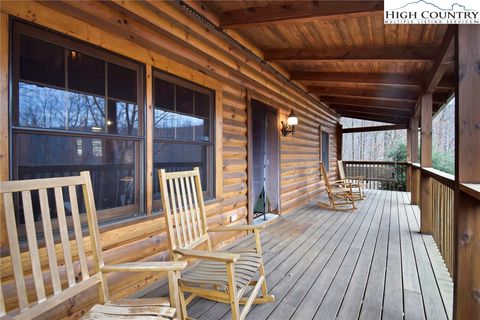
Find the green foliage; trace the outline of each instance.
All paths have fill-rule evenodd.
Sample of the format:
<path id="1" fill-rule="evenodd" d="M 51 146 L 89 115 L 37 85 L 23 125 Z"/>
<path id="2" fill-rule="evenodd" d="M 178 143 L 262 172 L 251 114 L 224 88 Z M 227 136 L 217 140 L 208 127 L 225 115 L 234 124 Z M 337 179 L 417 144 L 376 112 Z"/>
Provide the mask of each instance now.
<path id="1" fill-rule="evenodd" d="M 402 162 L 406 162 L 407 158 L 407 147 L 405 143 L 401 142 L 397 142 L 393 147 L 387 154 L 387 158 L 389 161 Z M 406 191 L 406 166 L 395 166 L 395 173 L 397 188 L 397 190 Z"/>
<path id="2" fill-rule="evenodd" d="M 387 154 L 387 159 L 390 161 L 402 162 L 406 162 L 407 160 L 407 147 L 405 143 L 401 142 L 395 145 L 392 150 L 390 150 Z"/>
<path id="3" fill-rule="evenodd" d="M 437 169 L 450 174 L 454 174 L 455 172 L 455 167 L 454 154 L 450 153 L 445 153 L 434 150 L 433 149 L 432 158 L 432 164 L 433 168 Z"/>
<path id="4" fill-rule="evenodd" d="M 454 174 L 454 155 L 449 153 L 443 153 L 433 149 L 432 156 L 432 164 L 433 168 L 437 169 L 450 174 Z M 399 142 L 388 152 L 387 157 L 389 161 L 404 162 L 407 160 L 407 151 L 406 144 L 402 142 Z M 399 190 L 406 190 L 406 168 L 403 166 L 397 166 L 395 170 Z"/>

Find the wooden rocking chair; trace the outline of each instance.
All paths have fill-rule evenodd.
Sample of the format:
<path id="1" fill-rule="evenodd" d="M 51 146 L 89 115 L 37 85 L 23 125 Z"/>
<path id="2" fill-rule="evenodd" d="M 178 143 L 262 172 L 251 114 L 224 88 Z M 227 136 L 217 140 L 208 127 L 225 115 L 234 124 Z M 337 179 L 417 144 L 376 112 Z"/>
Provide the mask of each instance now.
<path id="1" fill-rule="evenodd" d="M 329 200 L 329 203 L 325 203 L 320 201 L 316 203 L 320 206 L 327 209 L 339 211 L 345 211 L 352 210 L 356 209 L 355 205 L 355 201 L 353 193 L 352 186 L 349 182 L 345 180 L 341 180 L 329 181 L 326 170 L 324 166 L 323 162 L 320 163 L 321 174 L 323 178 Z"/>
<path id="2" fill-rule="evenodd" d="M 364 177 L 362 176 L 358 176 L 346 177 L 342 159 L 337 161 L 338 167 L 340 180 L 345 180 L 351 184 L 353 193 L 355 198 L 355 200 L 362 200 L 365 198 L 364 187 Z"/>
<path id="3" fill-rule="evenodd" d="M 89 172 L 82 172 L 80 176 L 43 179 L 0 182 L 0 192 L 3 196 L 11 261 L 10 269 L 13 274 L 17 295 L 16 300 L 13 294 L 4 298 L 2 289 L 0 286 L 0 319 L 23 319 L 46 318 L 45 313 L 68 300 L 85 293 L 89 289 L 97 285 L 100 303 L 96 305 L 81 319 L 176 319 L 179 302 L 177 274 L 186 267 L 187 262 L 139 262 L 105 265 L 102 256 L 102 250 L 92 187 Z M 106 272 L 167 272 L 171 298 L 125 299 L 110 301 L 106 276 Z M 19 209 L 20 198 L 22 206 L 29 252 L 29 257 L 20 252 L 16 213 Z M 93 260 L 93 271 L 89 270 L 87 255 L 88 241 L 85 245 L 81 222 L 86 220 L 88 227 L 88 231 Z M 55 245 L 52 226 L 58 225 L 62 256 L 58 253 L 60 248 Z M 77 191 L 82 191 L 86 217 L 79 214 L 81 207 L 77 198 Z M 41 228 L 34 218 L 34 209 L 38 205 L 41 216 Z M 56 206 L 57 221 L 52 221 L 50 211 L 51 206 Z M 24 271 L 31 270 L 33 283 L 26 281 Z M 39 249 L 38 238 L 44 238 L 46 248 Z M 49 205 L 49 190 L 54 195 L 55 204 Z M 42 262 L 40 258 L 44 249 L 49 261 Z M 4 283 L 3 287 L 13 288 L 13 283 Z M 73 241 L 69 239 L 69 225 L 70 233 L 74 234 Z M 66 207 L 71 211 L 71 216 L 66 215 Z M 7 313 L 6 302 L 12 310 Z M 2 273 L 8 266 L 2 264 Z M 68 203 L 64 201 L 64 196 L 68 196 Z"/>
<path id="4" fill-rule="evenodd" d="M 200 259 L 199 263 L 183 273 L 179 280 L 179 289 L 183 315 L 187 314 L 186 307 L 196 296 L 231 305 L 232 319 L 236 320 L 245 318 L 252 304 L 265 303 L 274 301 L 274 295 L 268 295 L 259 233 L 263 226 L 259 225 L 248 225 L 228 227 L 208 228 L 200 178 L 199 168 L 190 171 L 166 173 L 164 169 L 159 170 L 159 177 L 161 194 L 172 258 L 175 262 L 182 258 L 189 258 Z M 214 232 L 237 232 L 240 231 L 253 231 L 255 235 L 256 248 L 237 249 L 226 252 L 218 251 L 212 251 L 209 233 Z M 249 286 L 254 286 L 249 296 L 243 297 Z M 258 270 L 259 276 L 258 280 L 253 280 Z M 260 289 L 262 290 L 261 297 L 256 297 Z M 203 244 L 203 250 L 195 249 Z M 183 295 L 190 292 L 188 299 Z M 244 305 L 241 311 L 239 307 L 240 303 Z"/>

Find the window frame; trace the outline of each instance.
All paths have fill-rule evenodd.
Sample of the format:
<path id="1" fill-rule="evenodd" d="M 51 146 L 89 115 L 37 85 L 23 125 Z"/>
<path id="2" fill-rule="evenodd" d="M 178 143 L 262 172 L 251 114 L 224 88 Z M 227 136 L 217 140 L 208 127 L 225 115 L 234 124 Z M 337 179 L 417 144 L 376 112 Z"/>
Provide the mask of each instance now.
<path id="1" fill-rule="evenodd" d="M 327 173 L 330 172 L 330 133 L 324 130 L 320 127 L 320 131 L 319 129 L 320 135 L 320 160 L 324 165 L 327 172 Z M 324 134 L 326 134 L 327 138 L 327 145 L 326 152 L 327 156 L 326 163 L 324 158 L 323 160 L 324 149 Z"/>
<path id="2" fill-rule="evenodd" d="M 65 136 L 75 138 L 107 139 L 111 141 L 121 140 L 133 142 L 135 147 L 134 161 L 135 179 L 134 204 L 101 210 L 97 210 L 101 222 L 113 222 L 130 219 L 145 215 L 145 140 L 146 132 L 145 79 L 145 66 L 141 63 L 81 40 L 71 38 L 66 35 L 16 19 L 12 19 L 10 25 L 11 34 L 10 43 L 10 65 L 11 75 L 9 81 L 11 95 L 9 102 L 9 176 L 11 180 L 18 178 L 18 172 L 14 155 L 14 135 L 18 133 L 40 135 Z M 22 34 L 63 48 L 66 56 L 67 49 L 83 53 L 102 60 L 107 63 L 111 63 L 136 71 L 136 102 L 138 109 L 138 126 L 137 135 L 112 133 L 107 133 L 107 127 L 101 132 L 92 132 L 58 129 L 25 127 L 18 124 L 19 113 L 20 53 L 20 39 Z M 35 84 L 66 91 L 96 96 L 100 95 L 76 90 L 69 90 L 67 82 L 63 88 L 47 84 L 28 81 L 27 83 Z M 108 107 L 108 100 L 133 103 L 133 101 L 123 100 L 107 96 L 107 89 L 105 86 L 105 95 L 101 97 L 105 99 L 105 111 Z M 68 72 L 67 63 L 65 60 L 65 81 L 67 81 Z M 105 75 L 107 76 L 107 64 L 105 64 Z M 108 119 L 105 115 L 105 124 Z"/>
<path id="3" fill-rule="evenodd" d="M 217 122 L 217 116 L 218 108 L 217 106 L 218 90 L 201 85 L 187 80 L 157 68 L 152 68 L 152 108 L 154 114 L 156 109 L 167 111 L 183 115 L 193 116 L 184 113 L 160 108 L 156 107 L 155 79 L 159 79 L 209 96 L 210 98 L 209 137 L 210 142 L 205 142 L 197 140 L 180 140 L 168 138 L 164 138 L 154 137 L 155 123 L 152 123 L 152 138 L 153 150 L 156 143 L 183 144 L 189 144 L 207 146 L 207 154 L 206 177 L 209 179 L 206 181 L 207 189 L 202 193 L 206 202 L 214 200 L 219 200 L 219 194 L 221 196 L 217 181 L 219 172 L 217 163 L 219 160 L 217 149 L 218 143 L 218 131 L 219 125 Z M 153 210 L 162 211 L 161 199 L 155 199 L 153 190 L 152 193 Z M 155 164 L 153 156 L 152 159 L 147 159 L 152 161 L 152 166 L 155 172 Z M 174 100 L 176 100 L 176 96 L 174 93 Z M 153 116 L 151 122 L 155 121 Z M 157 172 L 152 173 L 157 176 Z M 155 183 L 155 178 L 151 180 Z"/>

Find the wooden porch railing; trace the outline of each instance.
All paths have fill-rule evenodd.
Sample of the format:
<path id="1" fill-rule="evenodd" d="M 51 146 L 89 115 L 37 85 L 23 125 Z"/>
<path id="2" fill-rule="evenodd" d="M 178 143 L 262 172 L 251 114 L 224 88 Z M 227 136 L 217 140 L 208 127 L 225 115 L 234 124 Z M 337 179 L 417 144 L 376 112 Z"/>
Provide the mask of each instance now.
<path id="1" fill-rule="evenodd" d="M 407 162 L 376 161 L 344 161 L 346 177 L 359 176 L 363 176 L 367 189 L 387 190 L 398 191 L 406 191 L 407 180 L 406 182 Z"/>
<path id="2" fill-rule="evenodd" d="M 453 275 L 454 251 L 454 207 L 453 203 L 454 199 L 454 193 L 453 189 L 432 178 L 432 192 L 433 226 L 432 235 L 441 253 L 445 263 L 449 271 L 450 275 Z"/>
<path id="3" fill-rule="evenodd" d="M 428 192 L 423 191 L 423 195 L 428 197 L 421 202 L 429 204 L 425 208 L 430 208 L 430 214 L 422 214 L 422 222 L 423 226 L 427 225 L 432 235 L 443 258 L 449 272 L 452 277 L 454 276 L 455 238 L 454 209 L 454 196 L 455 178 L 454 176 L 432 168 L 422 168 L 416 164 L 412 164 L 411 169 L 412 181 L 411 179 L 412 200 L 412 204 L 420 204 L 420 193 L 421 188 L 427 189 Z"/>

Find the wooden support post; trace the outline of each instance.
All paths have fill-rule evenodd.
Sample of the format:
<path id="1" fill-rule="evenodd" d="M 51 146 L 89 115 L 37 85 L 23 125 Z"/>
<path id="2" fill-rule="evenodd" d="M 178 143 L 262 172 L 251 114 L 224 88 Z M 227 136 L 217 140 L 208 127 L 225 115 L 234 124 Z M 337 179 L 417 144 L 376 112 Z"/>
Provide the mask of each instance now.
<path id="1" fill-rule="evenodd" d="M 407 154 L 407 162 L 409 163 L 413 162 L 411 160 L 411 153 L 412 149 L 411 144 L 412 143 L 411 138 L 412 132 L 411 127 L 408 127 L 407 130 L 407 146 L 406 150 Z M 408 165 L 407 167 L 406 178 L 406 187 L 408 192 L 411 192 L 411 180 L 412 170 L 411 165 Z"/>
<path id="2" fill-rule="evenodd" d="M 343 160 L 343 128 L 342 124 L 338 123 L 337 125 L 336 138 L 337 146 L 337 150 L 336 159 L 339 160 Z M 319 134 L 320 154 L 320 162 L 321 160 L 322 151 L 321 149 L 322 143 L 321 124 L 319 127 Z M 340 178 L 340 172 L 339 174 L 338 162 L 336 162 L 337 164 L 337 177 Z"/>
<path id="3" fill-rule="evenodd" d="M 432 166 L 432 94 L 424 94 L 421 98 L 421 167 L 423 168 Z M 421 232 L 424 233 L 431 234 L 432 230 L 433 211 L 432 206 L 432 182 L 430 176 L 423 173 L 420 174 L 421 180 L 420 184 L 421 186 L 420 204 L 421 216 Z"/>
<path id="4" fill-rule="evenodd" d="M 424 94 L 421 98 L 421 167 L 432 167 L 432 94 Z"/>
<path id="5" fill-rule="evenodd" d="M 458 78 L 456 90 L 455 141 L 456 146 L 455 151 L 456 177 L 455 194 L 455 211 L 454 220 L 456 232 L 456 245 L 454 275 L 454 318 L 458 320 L 469 319 L 480 319 L 480 200 L 474 198 L 460 189 L 461 184 L 470 183 L 480 185 L 480 92 L 477 88 L 480 88 L 480 25 L 458 25 L 455 47 L 456 55 L 456 71 Z"/>
<path id="6" fill-rule="evenodd" d="M 9 179 L 9 115 L 9 100 L 8 81 L 9 77 L 8 73 L 9 55 L 9 19 L 7 14 L 1 12 L 0 39 L 0 119 L 0 180 L 4 181 Z M 0 197 L 0 248 L 4 248 L 8 246 L 7 229 L 4 211 L 3 197 Z"/>
<path id="7" fill-rule="evenodd" d="M 343 127 L 341 123 L 337 124 L 337 133 L 336 131 L 337 137 L 337 160 L 342 160 L 343 158 L 342 152 L 343 148 Z M 321 132 L 320 135 L 321 137 Z"/>
<path id="8" fill-rule="evenodd" d="M 420 201 L 420 168 L 415 166 L 412 166 L 412 183 L 411 200 L 411 204 L 414 205 L 419 205 Z"/>
<path id="9" fill-rule="evenodd" d="M 410 147 L 410 154 L 412 163 L 418 163 L 418 117 L 412 117 L 410 121 L 411 140 Z M 411 166 L 411 204 L 418 205 L 420 201 L 419 191 L 420 189 L 420 170 L 416 167 Z"/>
<path id="10" fill-rule="evenodd" d="M 418 124 L 418 117 L 412 117 L 410 122 L 411 136 L 411 162 L 413 163 L 417 163 L 419 162 L 418 153 L 418 129 L 419 131 Z"/>
<path id="11" fill-rule="evenodd" d="M 145 210 L 148 215 L 152 214 L 153 210 L 153 175 L 158 173 L 152 171 L 154 170 L 153 165 L 154 160 L 153 157 L 153 124 L 154 120 L 153 95 L 153 91 L 152 87 L 153 83 L 152 72 L 152 65 L 146 65 L 146 75 L 145 79 L 146 83 L 146 108 L 147 106 L 146 115 L 146 141 L 145 139 L 146 147 L 146 155 L 147 159 L 146 164 L 146 201 Z"/>

